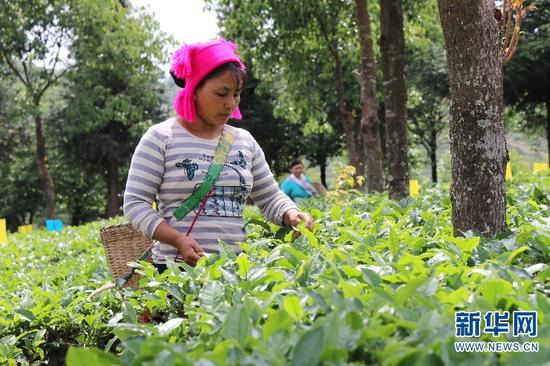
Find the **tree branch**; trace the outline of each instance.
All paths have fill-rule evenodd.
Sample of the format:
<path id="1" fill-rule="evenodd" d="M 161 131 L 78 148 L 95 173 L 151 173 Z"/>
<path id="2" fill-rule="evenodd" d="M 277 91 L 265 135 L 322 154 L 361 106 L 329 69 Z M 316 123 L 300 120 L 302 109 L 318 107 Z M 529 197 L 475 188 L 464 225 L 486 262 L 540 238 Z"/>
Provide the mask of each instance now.
<path id="1" fill-rule="evenodd" d="M 24 70 L 25 76 L 26 79 L 28 84 L 30 85 L 31 81 L 29 75 L 29 74 L 26 63 L 22 61 L 22 65 Z M 31 66 L 32 68 L 32 65 Z"/>
<path id="2" fill-rule="evenodd" d="M 505 33 L 504 48 L 508 44 L 509 36 L 512 20 L 512 6 L 511 1 L 513 0 L 503 0 L 503 3 L 507 3 L 506 10 L 507 13 L 505 13 L 507 15 L 506 22 L 506 29 Z M 504 13 L 503 17 L 505 17 Z"/>
<path id="3" fill-rule="evenodd" d="M 38 94 L 40 98 L 41 97 L 49 87 L 55 83 L 62 77 L 63 77 L 66 72 L 72 68 L 73 67 L 69 67 L 65 69 L 55 77 L 53 79 L 49 79 L 42 89 L 41 89 Z"/>
<path id="4" fill-rule="evenodd" d="M 61 32 L 58 39 L 58 44 L 57 42 L 58 47 L 57 52 L 55 57 L 53 66 L 48 76 L 48 79 L 49 81 L 52 77 L 55 71 L 55 68 L 59 59 L 59 56 L 61 48 L 61 40 L 64 32 Z"/>
<path id="5" fill-rule="evenodd" d="M 12 63 L 7 54 L 6 54 L 4 50 L 2 50 L 2 54 L 8 66 L 13 72 L 21 81 L 24 85 L 27 85 L 27 83 L 24 79 L 23 77 Z"/>
<path id="6" fill-rule="evenodd" d="M 431 153 L 431 148 L 428 142 L 424 140 L 420 140 L 420 144 L 426 149 L 428 153 Z"/>

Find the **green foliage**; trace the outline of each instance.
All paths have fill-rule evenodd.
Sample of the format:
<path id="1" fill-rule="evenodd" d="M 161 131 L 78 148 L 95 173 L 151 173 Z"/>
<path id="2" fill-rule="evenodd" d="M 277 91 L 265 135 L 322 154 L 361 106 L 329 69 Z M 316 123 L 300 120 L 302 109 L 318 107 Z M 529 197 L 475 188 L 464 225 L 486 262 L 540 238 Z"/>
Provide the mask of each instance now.
<path id="1" fill-rule="evenodd" d="M 259 92 L 276 95 L 275 114 L 302 126 L 306 135 L 311 132 L 325 135 L 327 140 L 336 140 L 330 135 L 340 136 L 342 130 L 338 121 L 338 99 L 335 73 L 336 67 L 335 54 L 337 50 L 343 70 L 345 99 L 348 109 L 359 109 L 359 84 L 352 75 L 352 71 L 359 68 L 358 49 L 355 19 L 353 2 L 332 0 L 321 2 L 308 0 L 289 2 L 268 1 L 230 0 L 216 1 L 207 1 L 219 13 L 220 25 L 224 36 L 237 42 L 240 46 L 239 52 L 248 60 L 252 61 L 256 75 L 262 82 Z"/>
<path id="2" fill-rule="evenodd" d="M 35 154 L 33 150 L 33 136 L 28 126 L 30 122 L 26 119 L 23 107 L 24 91 L 19 84 L 14 83 L 15 77 L 9 77 L 4 80 L 0 80 L 0 161 L 3 161 L 0 165 L 0 217 L 6 218 L 9 230 L 16 230 L 19 225 L 31 223 L 37 207 L 42 206 L 42 196 L 39 177 L 36 172 Z"/>
<path id="3" fill-rule="evenodd" d="M 134 149 L 143 132 L 143 127 L 162 120 L 167 112 L 161 109 L 161 89 L 159 64 L 168 61 L 164 48 L 170 41 L 159 30 L 158 24 L 148 13 L 134 12 L 121 6 L 118 1 L 103 2 L 79 0 L 75 17 L 74 29 L 75 39 L 70 49 L 78 66 L 68 74 L 69 84 L 67 90 L 68 105 L 61 114 L 57 127 L 61 131 L 60 140 L 67 164 L 79 167 L 75 173 L 77 180 L 84 168 L 96 171 L 106 179 L 109 174 L 118 176 L 119 166 L 127 166 Z M 118 178 L 118 187 L 112 187 L 104 183 L 103 187 L 120 191 L 122 179 Z M 74 195 L 82 195 L 87 187 L 81 184 L 76 184 L 80 191 Z M 87 209 L 85 204 L 80 207 L 73 207 L 73 213 Z"/>
<path id="4" fill-rule="evenodd" d="M 0 157 L 4 163 L 0 169 L 0 215 L 7 218 L 11 229 L 44 217 L 41 200 L 44 188 L 39 186 L 40 182 L 34 155 L 45 155 L 45 163 L 55 182 L 58 204 L 62 208 L 57 214 L 65 218 L 68 213 L 75 224 L 101 217 L 105 211 L 104 203 L 99 202 L 110 189 L 117 198 L 127 168 L 131 154 L 139 138 L 152 121 L 160 121 L 167 113 L 161 107 L 160 71 L 157 66 L 166 62 L 170 41 L 159 29 L 158 23 L 148 14 L 141 10 L 134 11 L 120 5 L 118 1 L 71 0 L 61 1 L 2 1 L 0 19 L 0 80 L 2 89 L 0 93 Z M 46 147 L 32 142 L 36 139 L 34 121 L 43 130 L 46 137 Z M 108 171 L 114 178 L 109 185 L 97 178 L 106 176 Z M 70 50 L 70 59 L 62 57 L 66 48 Z M 111 202 L 111 207 L 118 208 L 118 202 Z M 90 172 L 97 173 L 89 179 Z"/>
<path id="5" fill-rule="evenodd" d="M 0 37 L 0 62 L 7 66 L 11 74 L 16 75 L 25 86 L 28 106 L 33 108 L 33 114 L 39 113 L 38 108 L 40 99 L 46 90 L 55 83 L 59 76 L 55 68 L 62 66 L 58 63 L 60 49 L 67 44 L 69 38 L 71 2 L 62 0 L 40 1 L 15 1 L 1 0 L 2 12 L 0 16 L 0 27 L 3 31 Z"/>
<path id="6" fill-rule="evenodd" d="M 2 9 L 0 16 L 0 66 L 3 76 L 8 76 L 7 80 L 11 81 L 16 80 L 22 86 L 23 98 L 14 99 L 16 107 L 26 114 L 27 118 L 33 117 L 35 136 L 34 150 L 36 150 L 37 162 L 36 166 L 42 178 L 42 188 L 46 205 L 47 217 L 55 218 L 55 186 L 48 169 L 46 144 L 43 136 L 44 110 L 42 103 L 46 92 L 50 91 L 70 67 L 60 59 L 61 50 L 68 45 L 71 34 L 71 18 L 72 2 L 60 0 L 42 1 L 26 1 L 22 0 L 12 1 L 2 0 L 0 5 Z M 26 124 L 27 129 L 33 125 Z"/>
<path id="7" fill-rule="evenodd" d="M 279 174 L 286 171 L 291 158 L 304 157 L 313 164 L 320 167 L 322 184 L 327 185 L 326 168 L 328 159 L 340 153 L 345 146 L 343 128 L 340 118 L 336 78 L 337 60 L 341 65 L 344 86 L 343 95 L 347 110 L 359 110 L 359 84 L 352 75 L 352 71 L 359 68 L 357 34 L 354 13 L 353 1 L 325 1 L 321 3 L 309 0 L 288 2 L 236 0 L 206 1 L 217 11 L 222 35 L 237 42 L 240 46 L 239 51 L 252 65 L 259 80 L 258 95 L 267 96 L 273 106 L 273 114 L 283 120 L 276 127 L 286 134 L 283 138 L 291 148 L 290 155 L 283 149 L 283 158 L 272 161 L 275 171 Z M 360 112 L 355 116 L 360 119 Z"/>
<path id="8" fill-rule="evenodd" d="M 506 102 L 525 112 L 526 116 L 520 124 L 521 128 L 537 131 L 544 130 L 550 115 L 550 30 L 550 1 L 546 0 L 526 1 L 526 5 L 533 4 L 538 8 L 528 12 L 522 24 L 522 31 L 518 51 L 504 67 L 504 93 Z"/>
<path id="9" fill-rule="evenodd" d="M 447 72 L 447 64 L 442 32 L 439 21 L 436 1 L 428 1 L 420 6 L 414 2 L 409 2 L 406 30 L 407 55 L 408 108 L 407 112 L 409 121 L 408 127 L 411 134 L 411 146 L 420 145 L 426 149 L 427 159 L 432 165 L 432 181 L 437 182 L 436 165 L 437 139 L 443 130 L 448 127 L 447 117 L 448 113 L 448 103 L 449 86 Z"/>
<path id="10" fill-rule="evenodd" d="M 26 148 L 20 147 L 12 156 L 12 160 L 8 160 L 6 164 L 3 164 L 0 192 L 0 217 L 7 219 L 8 229 L 16 231 L 18 226 L 33 223 L 37 212 L 40 212 L 43 203 L 43 199 L 39 177 L 36 173 L 36 161 L 33 152 Z"/>
<path id="11" fill-rule="evenodd" d="M 90 292 L 110 280 L 96 231 L 107 222 L 66 229 L 59 233 L 37 232 L 30 236 L 12 235 L 8 246 L 0 247 L 1 269 L 5 279 L 0 286 L 0 363 L 53 361 L 72 343 L 66 359 L 68 366 L 93 364 L 242 365 L 370 364 L 375 365 L 477 364 L 492 365 L 497 357 L 501 365 L 544 364 L 550 356 L 550 304 L 548 300 L 550 272 L 550 197 L 545 189 L 550 183 L 550 174 L 515 178 L 508 186 L 509 231 L 493 239 L 479 238 L 473 232 L 459 238 L 452 237 L 449 193 L 443 188 L 426 189 L 419 198 L 394 202 L 381 195 L 350 194 L 345 200 L 316 198 L 301 203 L 317 219 L 313 233 L 300 226 L 303 236 L 294 239 L 292 233 L 263 221 L 255 209 L 245 210 L 253 219 L 246 227 L 249 239 L 238 256 L 222 244 L 222 253 L 203 258 L 195 268 L 168 263 L 169 269 L 160 276 L 149 263 L 136 264 L 143 275 L 140 290 L 107 291 L 91 299 L 86 298 Z M 540 353 L 527 354 L 455 353 L 454 348 L 454 312 L 459 311 L 491 311 L 538 310 L 540 335 L 535 339 L 518 339 L 540 342 Z M 484 334 L 482 340 L 508 340 L 505 336 L 494 338 Z"/>
<path id="12" fill-rule="evenodd" d="M 108 300 L 103 309 L 98 308 L 96 303 L 87 301 L 84 289 L 101 285 L 109 279 L 103 251 L 98 242 L 98 231 L 103 225 L 115 223 L 103 221 L 76 228 L 66 228 L 60 233 L 48 232 L 44 229 L 36 230 L 32 235 L 12 234 L 8 245 L 0 247 L 1 255 L 0 268 L 4 276 L 0 286 L 0 363 L 38 363 L 47 359 L 54 363 L 62 363 L 69 344 L 94 345 L 104 345 L 110 337 L 110 332 L 98 325 L 106 322 L 113 316 L 109 305 L 117 296 Z"/>

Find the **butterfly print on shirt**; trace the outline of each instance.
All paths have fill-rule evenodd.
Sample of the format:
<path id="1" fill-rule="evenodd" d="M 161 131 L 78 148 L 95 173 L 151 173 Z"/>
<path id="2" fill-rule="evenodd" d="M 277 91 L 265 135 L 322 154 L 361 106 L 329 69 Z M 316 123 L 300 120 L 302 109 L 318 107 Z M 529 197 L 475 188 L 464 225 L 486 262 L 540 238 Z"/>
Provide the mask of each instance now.
<path id="1" fill-rule="evenodd" d="M 195 172 L 199 168 L 197 164 L 196 163 L 192 163 L 190 159 L 185 159 L 180 162 L 176 163 L 175 167 L 185 169 L 187 173 L 188 179 L 191 180 L 193 179 Z"/>

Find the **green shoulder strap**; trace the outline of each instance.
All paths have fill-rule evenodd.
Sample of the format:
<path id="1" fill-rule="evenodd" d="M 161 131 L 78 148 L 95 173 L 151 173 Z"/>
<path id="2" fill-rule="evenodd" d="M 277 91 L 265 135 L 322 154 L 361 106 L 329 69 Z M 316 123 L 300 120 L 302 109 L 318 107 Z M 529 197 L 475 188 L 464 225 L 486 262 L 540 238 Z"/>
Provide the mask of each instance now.
<path id="1" fill-rule="evenodd" d="M 196 189 L 194 193 L 183 202 L 181 206 L 174 211 L 174 216 L 179 220 L 186 216 L 186 215 L 203 201 L 214 185 L 218 178 L 222 170 L 234 140 L 234 136 L 229 133 L 225 127 L 217 146 L 213 159 L 213 160 L 209 167 L 208 171 L 204 180 L 200 187 Z"/>

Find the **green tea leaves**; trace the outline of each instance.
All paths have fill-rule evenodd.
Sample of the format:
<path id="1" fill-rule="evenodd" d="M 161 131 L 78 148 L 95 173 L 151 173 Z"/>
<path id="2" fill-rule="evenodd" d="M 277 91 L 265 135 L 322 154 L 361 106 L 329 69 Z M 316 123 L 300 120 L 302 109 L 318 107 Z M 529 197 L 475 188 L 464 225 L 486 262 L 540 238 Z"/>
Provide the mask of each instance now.
<path id="1" fill-rule="evenodd" d="M 533 197 L 536 184 L 544 194 L 545 183 L 528 182 L 516 185 L 509 192 L 514 203 L 509 210 L 509 230 L 495 238 L 484 238 L 470 231 L 463 237 L 453 237 L 450 222 L 450 199 L 445 189 L 427 187 L 424 195 L 397 203 L 389 201 L 384 195 L 355 193 L 337 201 L 317 197 L 304 203 L 303 209 L 313 213 L 317 220 L 313 232 L 299 226 L 302 235 L 297 238 L 292 229 L 280 228 L 263 220 L 256 209 L 247 228 L 249 237 L 238 256 L 232 248 L 222 243 L 219 252 L 203 259 L 195 268 L 168 261 L 168 269 L 161 275 L 148 263 L 139 264 L 138 269 L 143 274 L 142 289 L 111 289 L 89 298 L 90 292 L 112 281 L 97 234 L 102 222 L 51 234 L 38 231 L 28 236 L 18 236 L 6 246 L 0 246 L 0 265 L 5 273 L 0 295 L 0 364 L 52 362 L 61 344 L 73 344 L 65 361 L 70 365 L 168 364 L 197 365 L 240 364 L 261 365 L 332 365 L 355 364 L 399 365 L 490 364 L 496 359 L 504 366 L 513 366 L 517 356 L 492 353 L 455 353 L 454 348 L 454 312 L 459 311 L 497 311 L 538 310 L 539 324 L 538 343 L 548 344 L 550 309 L 548 282 L 550 275 L 550 213 L 542 196 Z M 521 359 L 524 365 L 537 363 L 526 352 Z"/>
<path id="2" fill-rule="evenodd" d="M 313 366 L 317 365 L 323 349 L 324 337 L 324 332 L 323 328 L 316 328 L 308 331 L 301 336 L 294 350 L 292 357 L 292 366 Z"/>
<path id="3" fill-rule="evenodd" d="M 289 296 L 284 299 L 283 303 L 283 307 L 287 312 L 295 321 L 299 321 L 301 319 L 304 312 L 300 300 L 297 296 Z"/>
<path id="4" fill-rule="evenodd" d="M 87 349 L 83 348 L 70 347 L 67 356 L 66 360 L 67 366 L 95 366 L 99 365 L 112 366 L 123 366 L 124 364 L 121 360 L 117 359 L 114 355 L 106 353 L 94 348 Z"/>
<path id="5" fill-rule="evenodd" d="M 247 338 L 251 330 L 251 323 L 250 318 L 247 311 L 245 307 L 239 305 L 233 308 L 229 313 L 224 324 L 224 336 L 230 339 L 234 339 L 238 341 L 240 345 L 244 347 Z"/>

